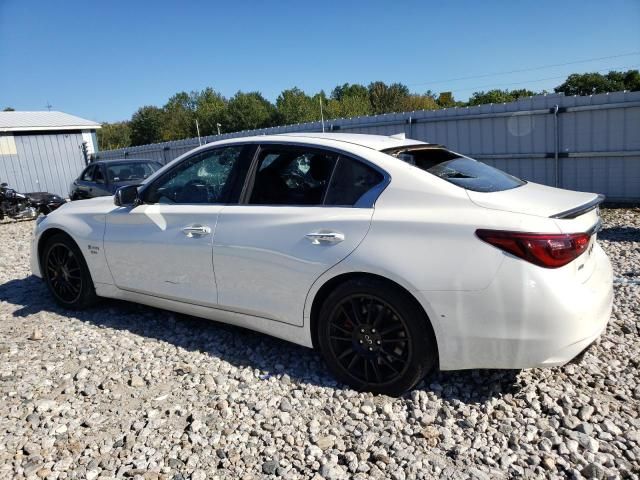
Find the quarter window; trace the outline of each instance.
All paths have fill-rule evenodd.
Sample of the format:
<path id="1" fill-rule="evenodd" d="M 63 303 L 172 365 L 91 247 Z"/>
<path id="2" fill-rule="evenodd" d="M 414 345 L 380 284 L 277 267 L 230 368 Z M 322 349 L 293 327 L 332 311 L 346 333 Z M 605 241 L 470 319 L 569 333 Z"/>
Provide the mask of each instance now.
<path id="1" fill-rule="evenodd" d="M 259 155 L 256 173 L 252 192 L 248 204 L 269 205 L 322 205 L 339 155 L 332 152 L 325 152 L 300 148 L 280 148 L 264 148 Z"/>
<path id="2" fill-rule="evenodd" d="M 339 161 L 332 179 L 325 201 L 325 205 L 346 206 L 355 206 L 362 197 L 374 187 L 382 183 L 384 179 L 383 175 L 379 172 L 361 162 L 345 157 L 340 157 Z"/>
<path id="3" fill-rule="evenodd" d="M 216 149 L 198 154 L 182 162 L 177 166 L 150 186 L 145 193 L 145 203 L 192 204 L 223 203 L 228 199 L 243 146 Z"/>

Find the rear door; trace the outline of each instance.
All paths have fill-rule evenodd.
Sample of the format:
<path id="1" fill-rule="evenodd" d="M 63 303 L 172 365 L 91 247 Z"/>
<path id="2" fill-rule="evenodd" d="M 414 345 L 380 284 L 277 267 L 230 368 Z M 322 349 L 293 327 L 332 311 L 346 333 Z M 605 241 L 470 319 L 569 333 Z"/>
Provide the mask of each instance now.
<path id="1" fill-rule="evenodd" d="M 257 153 L 242 204 L 225 206 L 220 212 L 214 238 L 213 256 L 218 293 L 218 303 L 223 308 L 297 325 L 303 325 L 303 312 L 306 295 L 317 278 L 352 252 L 364 238 L 370 226 L 375 198 L 369 193 L 385 185 L 386 175 L 358 160 L 330 151 L 307 147 L 276 145 L 262 145 Z"/>

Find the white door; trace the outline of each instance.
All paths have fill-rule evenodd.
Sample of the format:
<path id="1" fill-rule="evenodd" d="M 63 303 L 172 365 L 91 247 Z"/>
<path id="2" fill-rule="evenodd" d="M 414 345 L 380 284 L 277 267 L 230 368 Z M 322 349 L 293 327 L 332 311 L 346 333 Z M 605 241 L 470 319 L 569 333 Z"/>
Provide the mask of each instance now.
<path id="1" fill-rule="evenodd" d="M 217 304 L 217 293 L 212 260 L 212 240 L 215 233 L 217 218 L 233 187 L 242 147 L 226 147 L 202 152 L 186 159 L 175 166 L 141 191 L 141 199 L 144 203 L 134 207 L 120 207 L 107 216 L 104 243 L 104 248 L 107 261 L 117 287 L 124 289 L 175 300 L 209 306 Z"/>
<path id="2" fill-rule="evenodd" d="M 302 147 L 290 148 L 264 145 L 259 152 L 253 189 L 243 204 L 224 207 L 219 215 L 214 241 L 213 253 L 219 305 L 223 308 L 302 326 L 306 295 L 317 278 L 352 252 L 363 239 L 368 231 L 373 213 L 373 205 L 353 206 L 369 191 L 383 182 L 383 175 L 366 165 L 330 152 L 320 152 Z"/>

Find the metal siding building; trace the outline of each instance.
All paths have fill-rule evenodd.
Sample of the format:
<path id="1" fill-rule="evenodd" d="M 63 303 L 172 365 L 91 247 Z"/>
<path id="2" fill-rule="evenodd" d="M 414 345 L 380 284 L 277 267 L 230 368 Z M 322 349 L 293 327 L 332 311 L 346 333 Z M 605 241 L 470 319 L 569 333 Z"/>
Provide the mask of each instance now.
<path id="1" fill-rule="evenodd" d="M 46 191 L 67 197 L 69 185 L 86 165 L 82 147 L 86 141 L 87 153 L 92 154 L 96 152 L 96 129 L 100 128 L 100 124 L 61 112 L 0 112 L 0 182 L 6 182 L 13 188 L 21 192 Z"/>
<path id="2" fill-rule="evenodd" d="M 504 104 L 494 104 L 429 111 L 419 111 L 325 121 L 326 131 L 388 135 L 404 132 L 407 137 L 443 145 L 527 180 L 570 189 L 603 193 L 611 200 L 640 202 L 640 92 L 615 92 L 588 96 L 565 96 L 561 94 L 539 95 Z M 98 153 L 100 159 L 130 157 L 151 159 L 164 163 L 199 145 L 199 140 L 195 138 Z M 227 138 L 266 134 L 312 131 L 322 131 L 321 122 L 315 122 L 205 137 L 200 140 L 206 143 Z"/>

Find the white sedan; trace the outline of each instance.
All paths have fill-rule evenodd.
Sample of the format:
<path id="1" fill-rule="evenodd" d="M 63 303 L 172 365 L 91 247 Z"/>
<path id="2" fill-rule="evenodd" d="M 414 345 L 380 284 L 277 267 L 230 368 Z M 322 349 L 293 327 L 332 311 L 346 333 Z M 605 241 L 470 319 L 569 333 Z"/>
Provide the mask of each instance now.
<path id="1" fill-rule="evenodd" d="M 68 308 L 85 308 L 101 297 L 121 299 L 238 325 L 319 350 L 337 378 L 355 388 L 396 395 L 410 389 L 435 367 L 442 369 L 495 368 L 517 369 L 565 364 L 591 344 L 605 328 L 612 308 L 612 268 L 598 241 L 600 195 L 558 189 L 527 182 L 442 147 L 404 138 L 338 133 L 306 133 L 231 139 L 202 146 L 174 160 L 138 186 L 122 187 L 115 196 L 69 203 L 38 221 L 32 247 L 32 272 L 45 280 L 57 303 Z"/>

